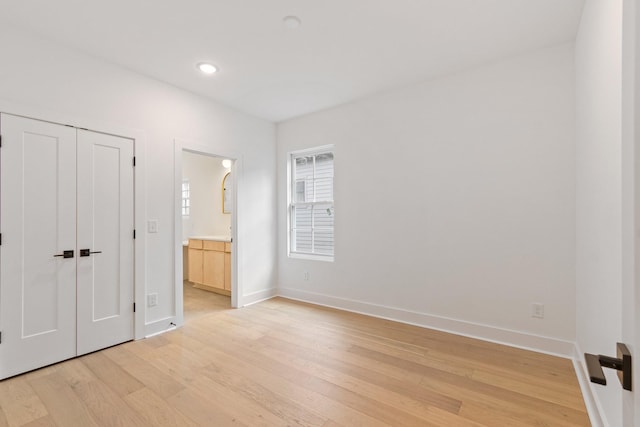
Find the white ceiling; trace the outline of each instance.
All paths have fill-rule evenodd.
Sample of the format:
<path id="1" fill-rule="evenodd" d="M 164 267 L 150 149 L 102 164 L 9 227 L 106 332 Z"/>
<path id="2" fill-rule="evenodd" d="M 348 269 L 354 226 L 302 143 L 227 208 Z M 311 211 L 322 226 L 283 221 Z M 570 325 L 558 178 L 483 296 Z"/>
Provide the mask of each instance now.
<path id="1" fill-rule="evenodd" d="M 172 0 L 0 0 L 0 20 L 125 67 L 234 107 L 244 112 L 276 122 L 337 105 L 377 92 L 421 81 L 508 56 L 574 40 L 584 0 Z M 222 70 L 213 77 L 202 76 L 194 67 L 199 61 L 211 61 Z M 295 31 L 284 27 L 282 20 L 287 15 L 299 16 L 303 24 Z"/>

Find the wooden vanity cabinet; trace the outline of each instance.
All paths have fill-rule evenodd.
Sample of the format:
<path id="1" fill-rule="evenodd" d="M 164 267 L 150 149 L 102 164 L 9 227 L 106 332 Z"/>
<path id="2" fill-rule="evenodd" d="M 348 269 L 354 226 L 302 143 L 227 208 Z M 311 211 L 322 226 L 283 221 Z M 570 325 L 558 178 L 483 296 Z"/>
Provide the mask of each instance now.
<path id="1" fill-rule="evenodd" d="M 203 241 L 203 283 L 204 285 L 219 289 L 224 289 L 225 268 L 224 263 L 224 242 L 214 241 Z"/>
<path id="2" fill-rule="evenodd" d="M 231 268 L 230 264 L 231 252 L 231 243 L 222 241 L 189 239 L 189 281 L 193 283 L 195 287 L 227 295 L 230 295 L 231 287 Z"/>
<path id="3" fill-rule="evenodd" d="M 203 261 L 202 240 L 194 240 L 190 239 L 188 247 L 188 280 L 193 283 L 203 284 Z"/>
<path id="4" fill-rule="evenodd" d="M 224 289 L 230 292 L 231 290 L 231 243 L 225 243 L 224 264 L 225 277 L 224 275 Z"/>

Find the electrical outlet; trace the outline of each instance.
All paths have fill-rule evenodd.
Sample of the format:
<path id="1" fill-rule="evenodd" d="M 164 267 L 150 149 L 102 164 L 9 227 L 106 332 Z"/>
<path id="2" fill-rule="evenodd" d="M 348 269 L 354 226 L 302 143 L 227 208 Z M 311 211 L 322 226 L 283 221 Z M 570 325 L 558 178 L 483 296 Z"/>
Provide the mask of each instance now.
<path id="1" fill-rule="evenodd" d="M 531 307 L 532 307 L 531 317 L 536 318 L 543 319 L 544 317 L 544 304 L 538 303 L 532 303 Z"/>
<path id="2" fill-rule="evenodd" d="M 158 231 L 158 221 L 156 220 L 148 220 L 148 232 L 151 233 L 157 233 Z"/>
<path id="3" fill-rule="evenodd" d="M 147 306 L 150 307 L 156 306 L 158 303 L 158 295 L 157 293 L 147 294 Z"/>
<path id="4" fill-rule="evenodd" d="M 305 271 L 304 274 L 304 280 L 307 281 L 308 281 L 310 276 L 308 271 Z"/>

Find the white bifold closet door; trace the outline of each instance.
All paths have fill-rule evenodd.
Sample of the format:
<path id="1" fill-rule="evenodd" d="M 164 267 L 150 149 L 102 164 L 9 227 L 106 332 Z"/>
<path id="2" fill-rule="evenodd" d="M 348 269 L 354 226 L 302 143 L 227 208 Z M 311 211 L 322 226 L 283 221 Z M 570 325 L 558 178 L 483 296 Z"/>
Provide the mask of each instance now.
<path id="1" fill-rule="evenodd" d="M 0 252 L 0 377 L 3 378 L 133 339 L 133 172 L 132 168 L 133 140 L 20 117 L 2 114 L 0 118 L 2 145 L 0 152 L 0 230 L 2 237 Z"/>

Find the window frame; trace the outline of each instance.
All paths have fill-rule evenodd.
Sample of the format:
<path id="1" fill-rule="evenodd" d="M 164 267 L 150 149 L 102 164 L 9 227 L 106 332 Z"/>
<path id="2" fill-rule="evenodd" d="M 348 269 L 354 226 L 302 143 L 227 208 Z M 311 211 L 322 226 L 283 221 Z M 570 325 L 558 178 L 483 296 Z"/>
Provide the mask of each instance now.
<path id="1" fill-rule="evenodd" d="M 329 262 L 333 262 L 335 257 L 335 218 L 332 228 L 334 241 L 331 254 L 325 254 L 314 252 L 309 252 L 293 251 L 294 221 L 293 215 L 295 206 L 311 206 L 312 208 L 318 205 L 331 205 L 332 215 L 335 215 L 335 152 L 334 145 L 326 145 L 307 149 L 292 151 L 287 153 L 287 253 L 289 258 L 324 261 Z M 295 178 L 294 170 L 295 158 L 321 155 L 330 152 L 333 156 L 333 165 L 332 200 L 326 200 L 306 202 L 295 202 L 294 198 L 298 189 L 298 183 Z M 315 231 L 312 225 L 311 231 L 312 235 Z M 315 169 L 314 171 L 314 181 L 315 179 Z"/>

